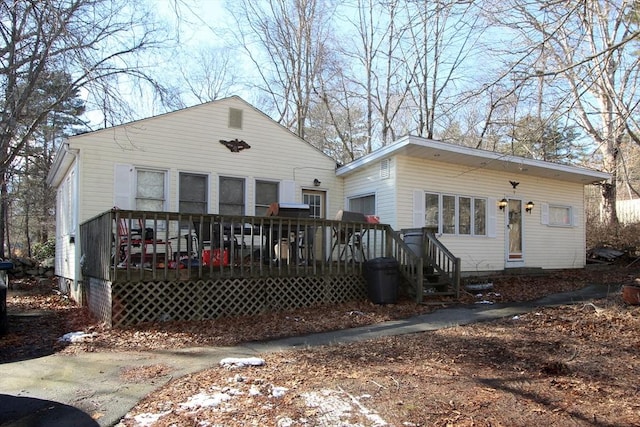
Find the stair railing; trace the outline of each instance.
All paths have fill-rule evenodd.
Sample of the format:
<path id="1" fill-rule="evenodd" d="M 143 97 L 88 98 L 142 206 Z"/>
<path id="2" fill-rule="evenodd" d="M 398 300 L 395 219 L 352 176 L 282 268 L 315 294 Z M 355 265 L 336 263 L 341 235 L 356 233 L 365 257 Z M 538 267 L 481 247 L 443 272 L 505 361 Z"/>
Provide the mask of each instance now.
<path id="1" fill-rule="evenodd" d="M 433 230 L 424 227 L 423 232 L 423 247 L 427 266 L 431 266 L 436 272 L 445 277 L 455 291 L 456 298 L 459 298 L 460 287 L 461 265 L 461 259 L 453 255 L 437 238 Z"/>

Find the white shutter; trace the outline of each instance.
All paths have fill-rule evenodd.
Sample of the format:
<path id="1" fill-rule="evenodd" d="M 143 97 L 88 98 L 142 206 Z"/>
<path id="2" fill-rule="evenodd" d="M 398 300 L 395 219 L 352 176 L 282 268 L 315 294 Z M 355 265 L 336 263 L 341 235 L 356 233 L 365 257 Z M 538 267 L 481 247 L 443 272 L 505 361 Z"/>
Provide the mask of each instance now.
<path id="1" fill-rule="evenodd" d="M 574 227 L 578 227 L 580 223 L 580 218 L 578 214 L 578 210 L 574 207 L 571 207 L 572 216 L 572 224 L 570 224 Z"/>
<path id="2" fill-rule="evenodd" d="M 487 213 L 487 236 L 491 238 L 495 238 L 498 224 L 497 223 L 497 199 L 493 198 L 488 198 Z"/>
<path id="3" fill-rule="evenodd" d="M 279 203 L 296 203 L 296 182 L 291 180 L 283 180 L 280 186 Z"/>
<path id="4" fill-rule="evenodd" d="M 550 224 L 549 223 L 549 204 L 547 203 L 542 203 L 541 206 L 540 212 L 541 220 L 541 224 L 546 225 Z"/>
<path id="5" fill-rule="evenodd" d="M 134 169 L 132 165 L 122 164 L 115 164 L 114 175 L 114 201 L 113 206 L 122 209 L 133 209 L 133 205 Z"/>
<path id="6" fill-rule="evenodd" d="M 413 190 L 413 228 L 421 228 L 425 226 L 425 195 L 423 190 Z"/>

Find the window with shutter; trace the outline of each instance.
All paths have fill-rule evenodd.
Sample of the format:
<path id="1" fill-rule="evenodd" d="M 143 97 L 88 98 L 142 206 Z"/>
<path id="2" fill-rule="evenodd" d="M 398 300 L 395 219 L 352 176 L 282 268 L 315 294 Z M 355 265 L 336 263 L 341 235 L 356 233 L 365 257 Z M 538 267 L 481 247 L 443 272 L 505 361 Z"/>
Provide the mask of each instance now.
<path id="1" fill-rule="evenodd" d="M 265 215 L 270 204 L 273 203 L 278 202 L 279 188 L 278 182 L 262 181 L 256 181 L 255 198 L 255 216 L 263 216 Z"/>
<path id="2" fill-rule="evenodd" d="M 136 169 L 136 210 L 159 211 L 164 210 L 165 202 L 165 184 L 166 172 L 156 170 L 140 169 Z"/>

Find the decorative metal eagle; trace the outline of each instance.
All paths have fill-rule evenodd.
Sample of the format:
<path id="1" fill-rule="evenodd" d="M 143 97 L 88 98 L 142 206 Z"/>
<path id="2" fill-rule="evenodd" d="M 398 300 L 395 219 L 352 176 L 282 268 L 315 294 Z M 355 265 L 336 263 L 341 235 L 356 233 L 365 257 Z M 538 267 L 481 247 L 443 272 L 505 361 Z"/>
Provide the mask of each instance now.
<path id="1" fill-rule="evenodd" d="M 237 139 L 227 141 L 225 140 L 219 140 L 220 143 L 224 145 L 232 152 L 239 152 L 245 149 L 248 149 L 252 147 L 249 144 L 242 140 L 240 140 L 236 138 Z"/>

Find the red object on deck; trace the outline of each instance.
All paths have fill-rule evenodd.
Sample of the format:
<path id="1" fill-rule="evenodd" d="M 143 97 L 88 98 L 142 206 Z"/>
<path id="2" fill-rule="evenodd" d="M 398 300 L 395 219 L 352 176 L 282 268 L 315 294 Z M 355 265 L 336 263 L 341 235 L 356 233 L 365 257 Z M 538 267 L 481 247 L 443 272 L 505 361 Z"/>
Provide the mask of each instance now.
<path id="1" fill-rule="evenodd" d="M 229 249 L 223 249 L 221 258 L 221 248 L 216 248 L 212 250 L 207 249 L 203 250 L 203 254 L 202 258 L 203 266 L 209 266 L 211 262 L 211 264 L 216 267 L 218 267 L 222 264 L 224 266 L 229 266 Z"/>

